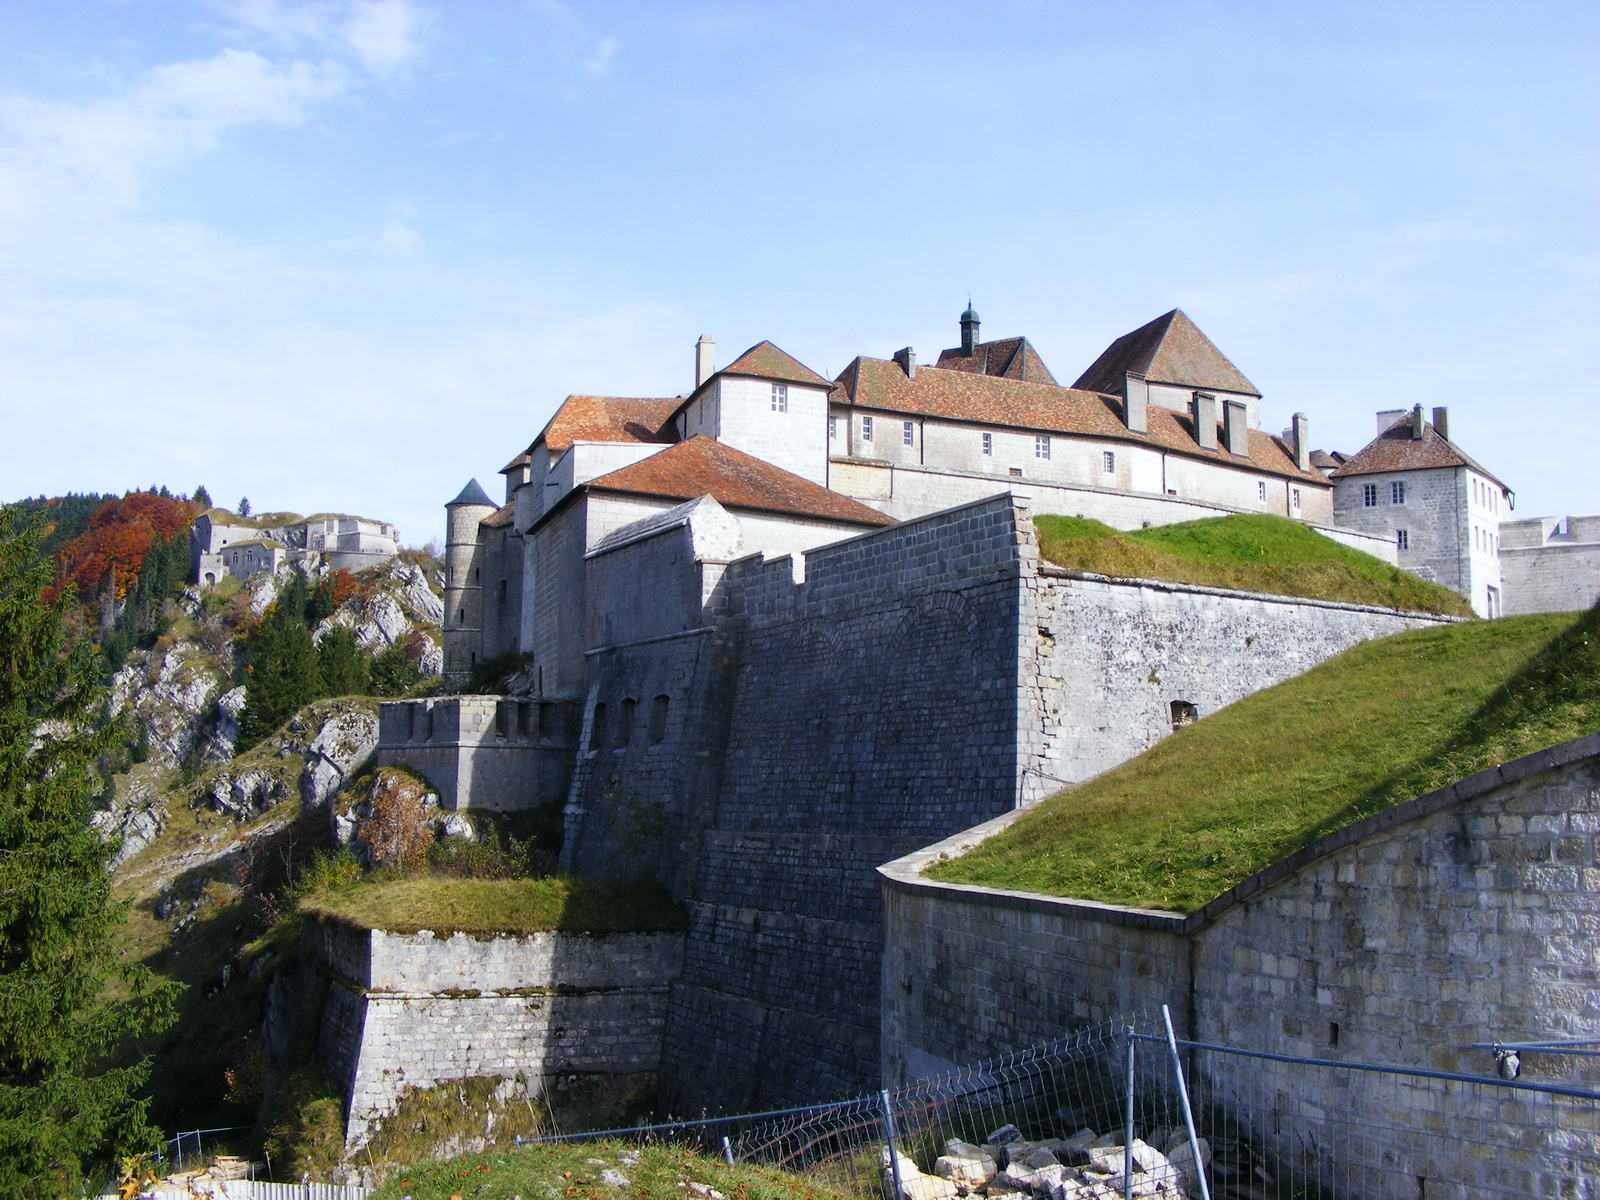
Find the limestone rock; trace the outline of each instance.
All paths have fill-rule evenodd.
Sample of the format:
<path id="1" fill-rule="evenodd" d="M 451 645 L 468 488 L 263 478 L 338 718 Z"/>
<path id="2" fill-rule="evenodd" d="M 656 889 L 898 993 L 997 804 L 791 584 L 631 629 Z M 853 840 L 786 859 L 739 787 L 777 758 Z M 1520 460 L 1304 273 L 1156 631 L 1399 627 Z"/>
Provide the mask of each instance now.
<path id="1" fill-rule="evenodd" d="M 687 1185 L 687 1193 L 696 1200 L 726 1200 L 724 1194 L 709 1185 L 695 1181 L 689 1181 Z"/>
<path id="2" fill-rule="evenodd" d="M 945 1154 L 936 1160 L 933 1173 L 970 1190 L 982 1189 L 997 1173 L 997 1165 L 994 1159 L 986 1154 Z"/>
<path id="3" fill-rule="evenodd" d="M 167 649 L 136 652 L 112 678 L 107 705 L 108 717 L 127 711 L 135 742 L 148 748 L 150 761 L 167 770 L 176 769 L 192 758 L 211 712 L 212 702 L 222 687 L 222 677 L 202 648 L 190 642 L 179 642 Z"/>
<path id="4" fill-rule="evenodd" d="M 630 1180 L 620 1172 L 611 1168 L 599 1172 L 599 1181 L 604 1185 L 617 1188 L 626 1188 L 630 1186 Z"/>
<path id="5" fill-rule="evenodd" d="M 292 793 L 281 774 L 263 770 L 247 770 L 236 774 L 227 773 L 218 776 L 212 781 L 209 796 L 212 809 L 240 821 L 247 821 L 268 810 Z"/>
<path id="6" fill-rule="evenodd" d="M 914 1163 L 902 1156 L 901 1163 L 899 1200 L 955 1200 L 959 1193 L 955 1183 L 934 1175 L 924 1174 Z M 886 1168 L 883 1172 L 883 1191 L 886 1196 L 894 1197 L 894 1174 Z"/>
<path id="7" fill-rule="evenodd" d="M 378 737 L 378 721 L 376 716 L 368 712 L 356 710 L 336 714 L 325 723 L 304 750 L 305 765 L 299 781 L 299 789 L 303 803 L 309 808 L 320 807 L 346 786 L 348 780 L 370 763 L 376 752 Z"/>
<path id="8" fill-rule="evenodd" d="M 1007 1124 L 992 1132 L 985 1139 L 985 1145 L 999 1147 L 1024 1140 L 1020 1130 L 1014 1124 Z"/>
<path id="9" fill-rule="evenodd" d="M 438 825 L 439 836 L 447 839 L 474 840 L 476 835 L 473 825 L 466 815 L 457 810 L 441 814 Z M 432 804 L 437 804 L 437 796 L 431 795 L 425 799 Z"/>
<path id="10" fill-rule="evenodd" d="M 278 576 L 267 572 L 262 572 L 252 577 L 245 585 L 245 590 L 252 615 L 257 618 L 263 617 L 268 607 L 276 600 L 280 590 L 280 582 Z"/>
<path id="11" fill-rule="evenodd" d="M 120 839 L 120 847 L 108 865 L 112 870 L 130 860 L 159 836 L 169 817 L 167 808 L 144 787 L 130 783 L 125 794 L 118 796 L 110 808 L 94 812 L 90 817 L 90 825 L 107 841 Z"/>

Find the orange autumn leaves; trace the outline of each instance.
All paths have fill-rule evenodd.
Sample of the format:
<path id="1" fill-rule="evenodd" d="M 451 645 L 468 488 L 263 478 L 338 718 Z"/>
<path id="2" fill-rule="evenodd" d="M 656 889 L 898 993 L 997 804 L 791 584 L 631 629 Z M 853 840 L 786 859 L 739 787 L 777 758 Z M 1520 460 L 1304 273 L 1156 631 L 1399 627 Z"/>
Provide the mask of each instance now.
<path id="1" fill-rule="evenodd" d="M 89 529 L 63 546 L 58 556 L 59 574 L 54 593 L 70 584 L 83 599 L 97 594 L 108 581 L 114 581 L 117 600 L 121 601 L 137 579 L 147 552 L 158 537 L 167 542 L 190 526 L 199 507 L 187 498 L 165 496 L 152 492 L 130 492 L 120 499 L 111 499 L 102 504 L 90 519 Z"/>

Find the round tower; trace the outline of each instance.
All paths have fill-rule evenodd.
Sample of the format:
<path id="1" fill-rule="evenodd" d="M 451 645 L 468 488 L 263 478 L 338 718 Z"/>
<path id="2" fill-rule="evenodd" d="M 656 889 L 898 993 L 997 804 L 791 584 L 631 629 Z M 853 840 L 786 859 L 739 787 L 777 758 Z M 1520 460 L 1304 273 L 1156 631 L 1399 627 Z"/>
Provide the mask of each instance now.
<path id="1" fill-rule="evenodd" d="M 970 357 L 974 354 L 979 341 L 980 318 L 973 307 L 969 297 L 969 305 L 960 317 L 961 339 L 961 349 L 963 357 Z"/>
<path id="2" fill-rule="evenodd" d="M 455 499 L 446 504 L 445 586 L 443 634 L 444 680 L 447 687 L 459 687 L 468 679 L 481 651 L 481 571 L 482 550 L 479 534 L 480 523 L 498 509 L 476 479 L 472 479 Z"/>

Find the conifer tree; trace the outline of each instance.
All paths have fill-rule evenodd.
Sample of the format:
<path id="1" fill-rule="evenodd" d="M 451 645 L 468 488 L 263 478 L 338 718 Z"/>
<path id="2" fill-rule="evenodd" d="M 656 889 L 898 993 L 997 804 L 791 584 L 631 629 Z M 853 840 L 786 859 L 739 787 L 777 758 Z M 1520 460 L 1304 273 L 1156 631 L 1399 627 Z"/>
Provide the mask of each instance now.
<path id="1" fill-rule="evenodd" d="M 102 1058 L 120 1039 L 165 1027 L 172 1019 L 172 986 L 155 984 L 147 970 L 117 967 L 111 941 L 122 914 L 112 900 L 108 861 L 114 849 L 88 825 L 96 761 L 126 734 L 118 724 L 103 722 L 92 648 L 83 642 L 71 653 L 64 648 L 63 625 L 69 594 L 47 604 L 41 598 L 52 578 L 51 563 L 39 555 L 40 522 L 23 525 L 15 508 L 0 509 L 0 1196 L 60 1197 L 79 1191 L 86 1172 L 122 1152 L 146 1150 L 155 1136 L 135 1095 L 148 1073 L 148 1063 L 106 1068 Z M 120 972 L 128 984 L 122 1000 L 107 1000 L 107 984 Z"/>
<path id="2" fill-rule="evenodd" d="M 203 512 L 213 507 L 213 503 L 208 490 L 203 484 L 195 489 L 192 498 L 195 503 L 200 509 Z"/>
<path id="3" fill-rule="evenodd" d="M 317 646 L 318 669 L 323 692 L 331 696 L 361 695 L 366 693 L 368 685 L 369 659 L 348 629 L 333 627 L 324 632 Z"/>
<path id="4" fill-rule="evenodd" d="M 279 606 L 262 625 L 251 656 L 246 687 L 246 703 L 241 724 L 242 737 L 246 743 L 253 744 L 270 735 L 300 708 L 325 694 L 311 635 L 302 617 L 283 608 L 281 599 Z"/>

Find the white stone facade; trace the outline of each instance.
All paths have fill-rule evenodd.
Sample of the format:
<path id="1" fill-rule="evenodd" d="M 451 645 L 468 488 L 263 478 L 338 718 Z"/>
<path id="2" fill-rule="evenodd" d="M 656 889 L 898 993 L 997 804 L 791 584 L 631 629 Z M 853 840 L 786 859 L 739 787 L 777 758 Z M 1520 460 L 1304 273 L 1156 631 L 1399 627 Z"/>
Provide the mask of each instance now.
<path id="1" fill-rule="evenodd" d="M 1537 518 L 1502 522 L 1499 528 L 1501 568 L 1505 586 L 1507 615 L 1584 610 L 1600 601 L 1600 515 Z"/>

